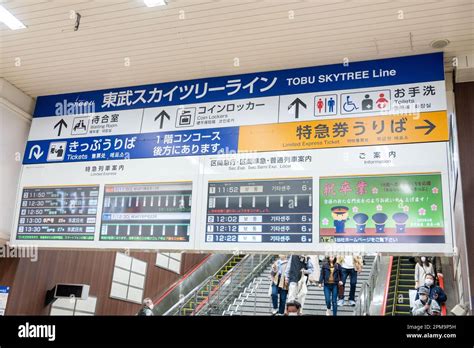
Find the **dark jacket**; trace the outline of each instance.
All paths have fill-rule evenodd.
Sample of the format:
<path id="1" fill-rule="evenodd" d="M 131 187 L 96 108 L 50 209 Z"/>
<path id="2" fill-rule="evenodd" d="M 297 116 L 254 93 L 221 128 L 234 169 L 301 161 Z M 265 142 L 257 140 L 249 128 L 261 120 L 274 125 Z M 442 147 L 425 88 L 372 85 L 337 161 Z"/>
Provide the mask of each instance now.
<path id="1" fill-rule="evenodd" d="M 322 283 L 327 284 L 329 280 L 330 274 L 330 267 L 329 262 L 325 261 L 321 267 L 319 283 L 322 284 Z M 338 282 L 342 280 L 342 274 L 341 267 L 339 263 L 335 263 L 334 266 L 335 267 L 333 275 L 334 279 L 334 284 L 338 285 Z"/>
<path id="2" fill-rule="evenodd" d="M 308 263 L 309 258 L 307 257 L 302 258 L 301 259 L 299 255 L 291 255 L 290 262 L 287 269 L 288 277 L 288 282 L 290 283 L 295 282 L 299 282 L 302 276 L 301 269 L 303 269 L 307 270 L 308 268 Z"/>
<path id="3" fill-rule="evenodd" d="M 137 314 L 139 316 L 154 316 L 154 314 L 152 310 L 147 306 L 143 306 L 139 311 Z"/>
<path id="4" fill-rule="evenodd" d="M 429 287 L 425 285 L 424 286 L 430 290 L 429 297 L 431 299 L 433 299 L 437 301 L 440 305 L 447 301 L 447 296 L 443 289 L 442 289 L 438 286 L 433 284 L 433 285 Z M 418 291 L 415 298 L 415 301 L 419 299 L 419 296 Z M 437 292 L 438 296 L 436 299 L 434 296 Z"/>

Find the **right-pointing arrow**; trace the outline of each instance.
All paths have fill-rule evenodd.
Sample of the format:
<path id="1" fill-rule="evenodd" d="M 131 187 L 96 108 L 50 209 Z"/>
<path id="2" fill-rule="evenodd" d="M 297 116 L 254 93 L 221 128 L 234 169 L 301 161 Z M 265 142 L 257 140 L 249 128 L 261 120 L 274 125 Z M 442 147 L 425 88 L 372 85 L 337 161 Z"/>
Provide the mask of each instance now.
<path id="1" fill-rule="evenodd" d="M 433 123 L 428 120 L 424 119 L 426 120 L 422 120 L 428 125 L 424 126 L 418 126 L 414 128 L 417 129 L 427 129 L 427 130 L 424 135 L 427 135 L 431 133 L 436 127 Z"/>

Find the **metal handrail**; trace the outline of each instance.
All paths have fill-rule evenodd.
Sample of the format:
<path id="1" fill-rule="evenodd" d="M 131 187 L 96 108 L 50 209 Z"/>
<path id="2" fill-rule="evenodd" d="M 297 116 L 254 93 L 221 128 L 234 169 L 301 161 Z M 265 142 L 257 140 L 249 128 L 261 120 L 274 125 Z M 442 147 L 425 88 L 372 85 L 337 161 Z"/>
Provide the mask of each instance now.
<path id="1" fill-rule="evenodd" d="M 373 262 L 370 273 L 367 281 L 362 284 L 355 310 L 354 311 L 354 315 L 364 316 L 370 314 L 370 305 L 373 299 L 373 295 L 376 283 L 380 270 L 380 261 L 381 257 L 380 254 L 377 254 Z"/>
<path id="2" fill-rule="evenodd" d="M 263 267 L 266 267 L 273 258 L 273 255 L 253 254 L 249 258 L 242 262 L 228 273 L 220 282 L 213 292 L 209 294 L 208 300 L 205 306 L 196 311 L 193 315 L 203 315 L 215 313 L 222 313 L 231 301 L 237 297 L 242 291 L 256 276 L 256 275 L 261 273 Z M 245 270 L 250 262 L 250 272 L 246 273 Z"/>
<path id="3" fill-rule="evenodd" d="M 193 289 L 166 312 L 163 314 L 164 316 L 171 315 L 180 315 L 185 305 L 194 297 L 196 303 L 198 293 L 208 287 L 210 293 L 212 286 L 213 281 L 215 281 L 217 276 L 221 270 L 227 266 L 235 257 L 231 257 L 222 267 L 211 276 L 208 277 L 202 282 Z M 245 259 L 249 257 L 249 255 L 245 255 L 244 257 L 234 268 L 241 264 Z M 232 270 L 228 271 L 231 272 Z"/>
<path id="4" fill-rule="evenodd" d="M 392 316 L 394 316 L 396 311 L 397 292 L 399 283 L 400 267 L 401 269 L 400 263 L 401 265 L 401 257 L 398 257 L 397 263 L 397 267 L 394 292 L 393 299 Z"/>
<path id="5" fill-rule="evenodd" d="M 239 306 L 240 308 L 240 315 L 242 315 L 242 305 L 247 301 L 250 296 L 250 295 L 254 294 L 254 316 L 256 312 L 256 306 L 257 292 L 256 292 L 260 285 L 261 285 L 262 279 L 260 279 L 254 278 L 252 282 L 244 289 L 245 295 L 245 297 L 242 297 L 239 304 L 236 304 L 236 307 L 231 312 L 230 307 L 228 311 L 232 316 L 235 313 L 239 312 Z M 242 294 L 243 293 L 239 294 L 239 299 Z"/>
<path id="6" fill-rule="evenodd" d="M 195 297 L 195 294 L 201 290 L 213 277 L 214 276 L 209 276 L 202 282 L 193 289 L 186 295 L 183 297 L 173 306 L 166 312 L 162 315 L 164 316 L 171 315 L 175 315 L 181 312 L 181 310 L 188 301 L 193 297 Z"/>

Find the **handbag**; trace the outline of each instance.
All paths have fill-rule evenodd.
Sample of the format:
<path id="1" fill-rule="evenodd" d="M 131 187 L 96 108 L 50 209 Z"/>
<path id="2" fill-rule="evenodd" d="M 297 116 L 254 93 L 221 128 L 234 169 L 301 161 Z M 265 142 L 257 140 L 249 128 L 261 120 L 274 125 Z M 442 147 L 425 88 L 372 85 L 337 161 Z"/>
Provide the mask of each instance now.
<path id="1" fill-rule="evenodd" d="M 345 291 L 344 285 L 339 285 L 338 283 L 338 297 L 340 298 L 344 298 L 344 289 Z"/>
<path id="2" fill-rule="evenodd" d="M 299 280 L 298 285 L 297 296 L 296 294 L 297 299 L 300 299 L 306 295 L 308 291 L 306 283 L 307 277 L 306 275 L 302 275 L 301 279 Z"/>

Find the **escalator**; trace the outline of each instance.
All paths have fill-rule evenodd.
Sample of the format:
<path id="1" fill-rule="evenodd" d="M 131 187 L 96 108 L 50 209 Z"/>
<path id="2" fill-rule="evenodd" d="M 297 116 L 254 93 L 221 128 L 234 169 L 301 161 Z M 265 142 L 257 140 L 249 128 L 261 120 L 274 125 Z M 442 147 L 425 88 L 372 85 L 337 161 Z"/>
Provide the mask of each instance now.
<path id="1" fill-rule="evenodd" d="M 164 315 L 182 315 L 184 316 L 193 315 L 194 312 L 201 307 L 203 303 L 207 301 L 209 297 L 215 290 L 219 285 L 224 277 L 238 264 L 242 261 L 245 255 L 234 255 L 229 261 L 212 276 L 210 277 L 202 284 L 196 289 L 192 291 L 193 295 L 189 297 L 185 298 L 181 305 L 177 309 L 177 313 L 168 313 Z"/>
<path id="2" fill-rule="evenodd" d="M 391 262 L 391 267 L 389 267 L 389 271 L 388 290 L 386 296 L 385 311 L 384 315 L 389 316 L 404 316 L 411 315 L 410 301 L 409 294 L 409 290 L 415 289 L 415 282 L 414 278 L 415 270 L 414 263 L 410 261 L 410 257 L 397 256 L 393 256 Z"/>

